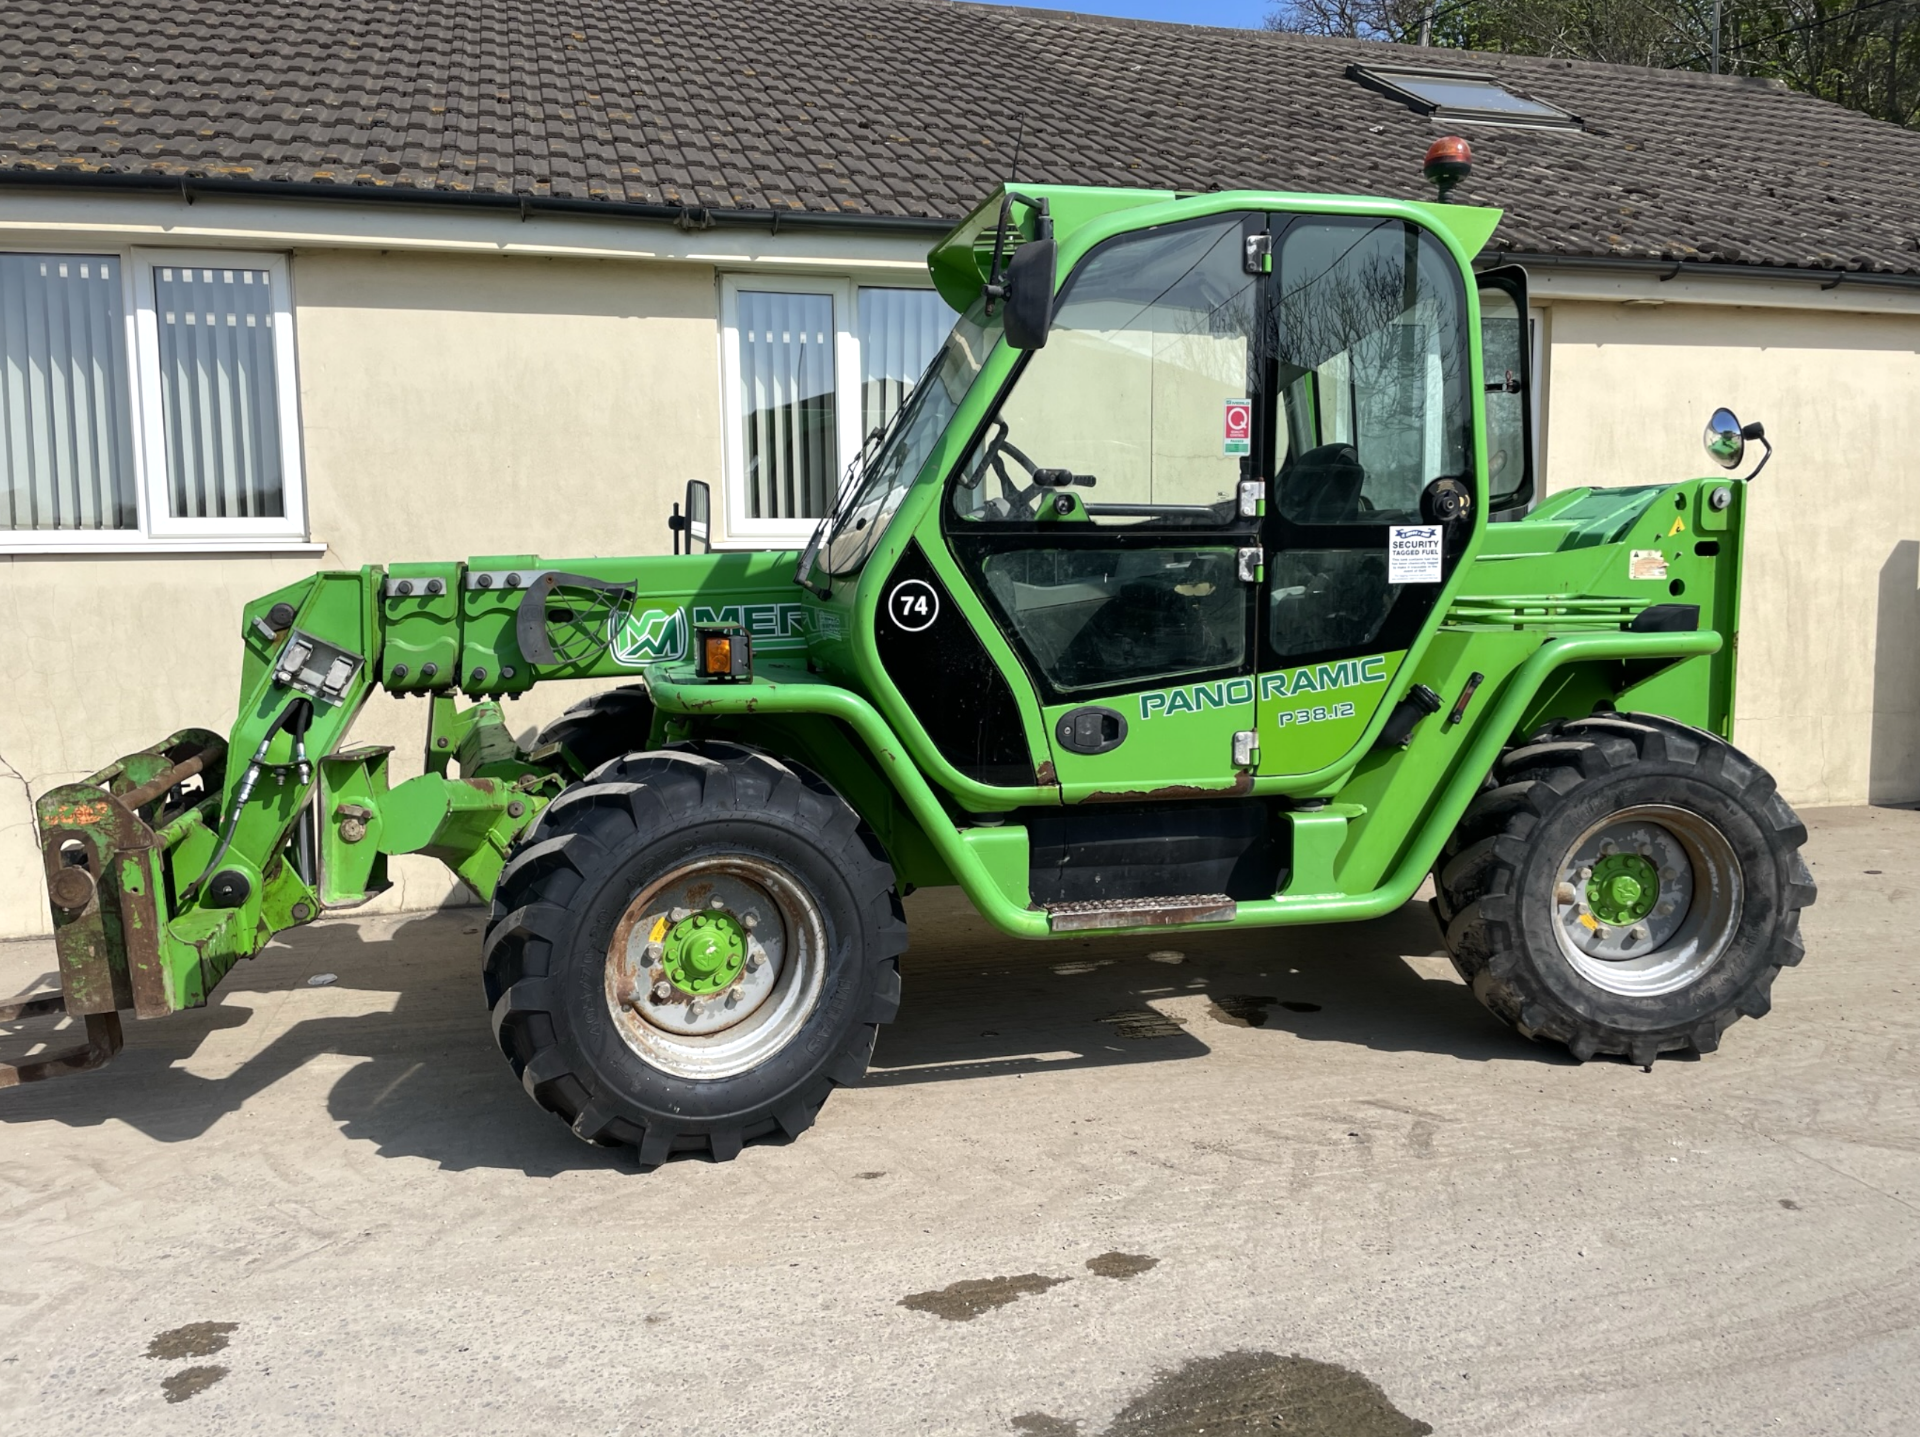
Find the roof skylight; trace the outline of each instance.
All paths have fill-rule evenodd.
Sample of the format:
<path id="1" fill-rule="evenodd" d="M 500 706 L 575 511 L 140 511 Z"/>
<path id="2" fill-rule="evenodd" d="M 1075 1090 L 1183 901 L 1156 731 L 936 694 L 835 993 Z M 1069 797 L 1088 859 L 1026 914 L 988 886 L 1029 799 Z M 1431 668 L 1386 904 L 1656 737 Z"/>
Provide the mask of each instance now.
<path id="1" fill-rule="evenodd" d="M 1449 120 L 1517 125 L 1580 128 L 1578 116 L 1515 90 L 1484 73 L 1362 65 L 1355 64 L 1349 68 L 1349 76 L 1404 101 L 1424 113 Z"/>

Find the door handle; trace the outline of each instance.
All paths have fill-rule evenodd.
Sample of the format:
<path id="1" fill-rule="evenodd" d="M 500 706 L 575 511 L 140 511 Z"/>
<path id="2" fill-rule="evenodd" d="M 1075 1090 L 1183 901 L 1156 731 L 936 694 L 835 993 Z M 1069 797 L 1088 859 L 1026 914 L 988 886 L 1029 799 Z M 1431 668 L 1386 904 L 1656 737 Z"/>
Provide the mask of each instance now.
<path id="1" fill-rule="evenodd" d="M 1124 715 L 1113 709 L 1099 706 L 1084 706 L 1070 711 L 1059 719 L 1056 725 L 1056 737 L 1062 748 L 1077 754 L 1097 754 L 1109 751 L 1124 741 L 1127 733 L 1127 723 Z"/>

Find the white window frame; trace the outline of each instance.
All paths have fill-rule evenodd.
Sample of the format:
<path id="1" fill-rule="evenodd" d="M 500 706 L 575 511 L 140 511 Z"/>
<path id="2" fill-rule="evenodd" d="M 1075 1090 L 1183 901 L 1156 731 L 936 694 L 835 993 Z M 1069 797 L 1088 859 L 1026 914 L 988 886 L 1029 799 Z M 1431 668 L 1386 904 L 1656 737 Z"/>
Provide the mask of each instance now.
<path id="1" fill-rule="evenodd" d="M 79 554 L 217 552 L 323 552 L 326 545 L 309 542 L 289 258 L 284 254 L 251 251 L 72 245 L 6 245 L 9 252 L 112 259 L 119 263 L 128 360 L 132 479 L 138 527 L 124 530 L 0 530 L 0 554 Z M 284 517 L 273 519 L 178 519 L 171 515 L 167 481 L 165 432 L 152 266 L 266 270 L 273 304 L 275 376 L 280 432 Z"/>
<path id="2" fill-rule="evenodd" d="M 746 271 L 720 275 L 722 423 L 723 433 L 722 505 L 726 532 L 714 537 L 715 548 L 799 547 L 807 542 L 820 519 L 758 519 L 747 516 L 738 297 L 742 290 L 753 292 L 826 294 L 833 300 L 836 422 L 835 488 L 844 479 L 844 468 L 861 445 L 860 345 L 857 324 L 858 291 L 863 288 L 934 290 L 921 272 L 880 271 L 831 275 Z"/>

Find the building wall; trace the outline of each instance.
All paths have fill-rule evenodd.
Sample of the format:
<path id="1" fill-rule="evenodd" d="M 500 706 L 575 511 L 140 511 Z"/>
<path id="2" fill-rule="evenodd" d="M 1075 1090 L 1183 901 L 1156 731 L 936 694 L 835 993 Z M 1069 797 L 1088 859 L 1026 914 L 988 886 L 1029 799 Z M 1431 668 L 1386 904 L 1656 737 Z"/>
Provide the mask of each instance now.
<path id="1" fill-rule="evenodd" d="M 323 556 L 0 557 L 0 645 L 9 692 L 0 709 L 0 937 L 49 929 L 29 797 L 190 725 L 226 729 L 239 691 L 241 605 L 318 569 L 515 551 L 569 558 L 665 551 L 667 508 L 689 477 L 715 478 L 720 468 L 718 334 L 713 267 L 695 264 L 448 256 L 339 250 L 295 252 L 292 271 L 310 528 Z M 378 696 L 365 709 L 354 738 L 396 745 L 394 781 L 419 772 L 426 706 Z M 453 880 L 434 860 L 403 859 L 384 906 L 422 906 L 454 892 Z M 581 685 L 553 684 L 508 707 L 509 722 L 522 734 L 580 697 Z"/>
<path id="2" fill-rule="evenodd" d="M 1735 740 L 1775 774 L 1785 795 L 1796 804 L 1910 802 L 1920 792 L 1920 315 L 1825 312 L 1808 309 L 1554 301 L 1547 310 L 1551 360 L 1546 424 L 1548 487 L 1653 482 L 1719 472 L 1704 458 L 1699 435 L 1715 406 L 1764 423 L 1777 453 L 1749 491 Z"/>

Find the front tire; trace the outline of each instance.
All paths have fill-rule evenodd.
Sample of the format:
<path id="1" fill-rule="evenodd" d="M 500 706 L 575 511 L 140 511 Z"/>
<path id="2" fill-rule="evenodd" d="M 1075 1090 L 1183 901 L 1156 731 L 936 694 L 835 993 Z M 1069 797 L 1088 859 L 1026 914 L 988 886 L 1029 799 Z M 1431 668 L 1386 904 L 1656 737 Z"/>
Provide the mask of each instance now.
<path id="1" fill-rule="evenodd" d="M 1800 851 L 1807 832 L 1763 768 L 1714 735 L 1653 715 L 1609 714 L 1555 724 L 1501 759 L 1491 785 L 1474 800 L 1436 870 L 1436 909 L 1456 968 L 1483 1005 L 1529 1037 L 1564 1043 L 1577 1059 L 1617 1053 L 1644 1067 L 1668 1050 L 1711 1052 L 1730 1023 L 1769 1011 L 1771 982 L 1805 953 L 1798 934 L 1800 912 L 1816 895 Z"/>
<path id="2" fill-rule="evenodd" d="M 898 957 L 907 942 L 890 866 L 854 812 L 822 783 L 763 753 L 731 745 L 626 755 L 557 798 L 502 873 L 485 942 L 485 984 L 497 1039 L 529 1094 L 589 1142 L 634 1145 L 647 1165 L 688 1150 L 727 1160 L 756 1137 L 803 1132 L 833 1088 L 857 1082 L 864 1073 L 880 1024 L 892 1017 L 899 1003 Z"/>

